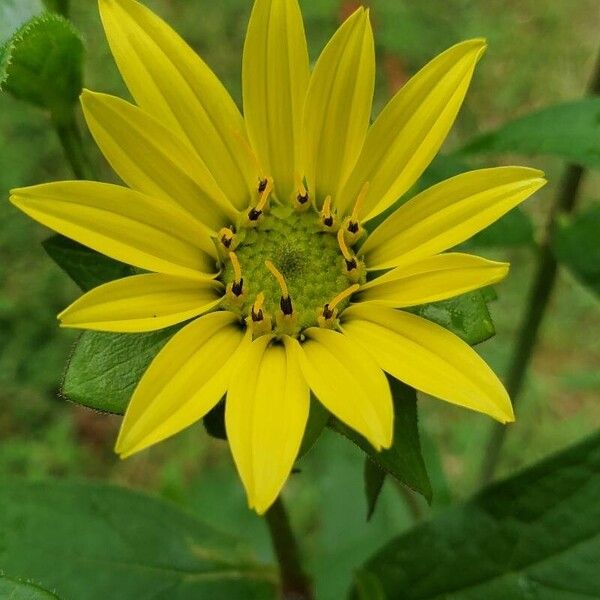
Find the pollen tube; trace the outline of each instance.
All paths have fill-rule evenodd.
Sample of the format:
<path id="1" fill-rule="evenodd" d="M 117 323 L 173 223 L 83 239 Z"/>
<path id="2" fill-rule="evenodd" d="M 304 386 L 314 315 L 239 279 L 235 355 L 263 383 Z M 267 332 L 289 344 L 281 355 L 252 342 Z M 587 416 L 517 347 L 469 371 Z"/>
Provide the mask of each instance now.
<path id="1" fill-rule="evenodd" d="M 264 314 L 262 308 L 264 304 L 265 297 L 263 292 L 260 292 L 257 296 L 251 310 L 251 314 L 253 321 L 259 321 L 264 318 Z"/>
<path id="2" fill-rule="evenodd" d="M 361 237 L 364 231 L 360 224 L 359 214 L 359 210 L 362 205 L 367 194 L 370 186 L 369 182 L 366 182 L 362 187 L 355 203 L 351 216 L 346 220 L 344 229 L 345 229 L 349 244 L 352 245 Z"/>
<path id="3" fill-rule="evenodd" d="M 344 261 L 344 274 L 351 282 L 356 283 L 360 281 L 365 277 L 366 269 L 364 262 L 357 260 L 356 256 L 351 253 L 348 247 L 346 240 L 347 232 L 344 226 L 338 230 L 337 239 Z"/>
<path id="4" fill-rule="evenodd" d="M 251 208 L 248 213 L 248 220 L 255 223 L 263 213 L 268 201 L 270 195 L 273 189 L 273 180 L 270 176 L 261 181 L 259 185 L 260 198 L 256 206 Z"/>
<path id="5" fill-rule="evenodd" d="M 238 259 L 236 254 L 230 251 L 229 256 L 234 272 L 234 281 L 227 286 L 227 292 L 232 294 L 235 298 L 239 298 L 243 293 L 243 279 L 242 275 L 241 266 Z"/>
<path id="6" fill-rule="evenodd" d="M 334 225 L 334 216 L 331 210 L 331 206 L 332 198 L 329 194 L 325 199 L 321 213 L 321 223 L 323 227 L 327 230 L 331 230 Z"/>
<path id="7" fill-rule="evenodd" d="M 270 260 L 265 261 L 266 266 L 276 279 L 281 289 L 281 293 L 280 308 L 284 315 L 291 315 L 293 312 L 293 308 L 286 281 L 281 273 Z"/>
<path id="8" fill-rule="evenodd" d="M 337 235 L 338 243 L 346 264 L 347 273 L 357 269 L 357 263 L 356 259 L 349 250 L 345 240 L 345 233 L 343 228 L 340 228 Z"/>
<path id="9" fill-rule="evenodd" d="M 343 301 L 348 298 L 360 288 L 360 284 L 356 283 L 341 292 L 328 303 L 324 305 L 321 313 L 318 318 L 318 323 L 320 327 L 330 327 L 336 319 L 338 312 L 336 307 Z"/>
<path id="10" fill-rule="evenodd" d="M 247 325 L 251 330 L 254 338 L 271 332 L 272 328 L 272 320 L 270 315 L 263 309 L 265 298 L 264 292 L 260 292 L 257 296 L 252 306 L 250 314 L 246 320 Z"/>
<path id="11" fill-rule="evenodd" d="M 295 178 L 296 190 L 296 194 L 294 206 L 298 210 L 304 210 L 308 208 L 309 204 L 309 195 L 300 175 L 297 172 Z"/>
<path id="12" fill-rule="evenodd" d="M 298 333 L 297 324 L 297 315 L 293 308 L 293 305 L 285 279 L 281 273 L 269 259 L 264 263 L 277 281 L 281 290 L 280 306 L 280 310 L 276 315 L 277 331 L 282 334 L 295 335 Z"/>
<path id="13" fill-rule="evenodd" d="M 219 241 L 225 249 L 231 251 L 235 249 L 235 233 L 229 228 L 224 227 L 220 229 L 217 235 Z"/>

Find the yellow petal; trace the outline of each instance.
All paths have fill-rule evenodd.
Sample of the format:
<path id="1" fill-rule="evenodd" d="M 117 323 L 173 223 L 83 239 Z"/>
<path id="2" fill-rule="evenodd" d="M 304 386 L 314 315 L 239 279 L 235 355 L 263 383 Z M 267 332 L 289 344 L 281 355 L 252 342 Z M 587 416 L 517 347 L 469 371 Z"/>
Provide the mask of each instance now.
<path id="1" fill-rule="evenodd" d="M 310 402 L 309 389 L 301 373 L 295 353 L 279 345 L 267 346 L 269 340 L 266 335 L 254 341 L 245 359 L 240 362 L 228 391 L 226 405 L 226 426 L 232 454 L 247 492 L 250 506 L 261 515 L 269 508 L 279 494 L 291 471 L 299 450 L 308 417 Z"/>
<path id="2" fill-rule="evenodd" d="M 243 87 L 244 113 L 249 137 L 264 170 L 274 178 L 275 193 L 281 201 L 287 201 L 294 189 L 295 173 L 300 171 L 300 133 L 302 116 L 309 76 L 308 55 L 302 17 L 296 0 L 256 0 L 250 17 L 243 55 Z"/>
<path id="3" fill-rule="evenodd" d="M 542 171 L 521 167 L 500 167 L 467 172 L 440 183 L 419 194 L 401 206 L 370 235 L 359 251 L 365 255 L 369 269 L 382 269 L 409 264 L 422 258 L 437 254 L 464 241 L 491 224 L 534 193 L 546 183 Z"/>
<path id="4" fill-rule="evenodd" d="M 101 150 L 115 171 L 129 187 L 141 192 L 176 203 L 215 232 L 225 226 L 236 222 L 237 212 L 218 186 L 206 166 L 194 151 L 176 134 L 162 126 L 156 119 L 137 107 L 121 99 L 105 94 L 95 93 L 85 90 L 81 97 L 84 113 L 91 132 Z"/>
<path id="5" fill-rule="evenodd" d="M 358 213 L 361 218 L 370 219 L 383 211 L 407 191 L 423 172 L 438 151 L 453 124 L 467 91 L 476 64 L 485 49 L 485 42 L 479 38 L 455 45 L 434 59 L 416 74 L 396 95 L 383 110 L 369 131 L 361 154 L 354 170 L 337 201 L 340 211 L 347 211 L 354 203 L 363 185 L 368 181 L 371 185 Z"/>
<path id="6" fill-rule="evenodd" d="M 359 302 L 372 301 L 394 308 L 408 307 L 449 298 L 498 282 L 508 274 L 509 264 L 491 261 L 472 255 L 457 253 L 448 253 L 426 258 L 406 266 L 394 269 L 362 286 L 357 298 Z"/>
<path id="7" fill-rule="evenodd" d="M 122 75 L 132 95 L 139 106 L 189 142 L 210 170 L 222 190 L 239 210 L 248 206 L 250 195 L 255 192 L 258 174 L 241 140 L 245 139 L 244 124 L 240 112 L 224 87 L 215 75 L 187 44 L 163 21 L 150 10 L 134 0 L 100 0 L 100 12 L 110 47 Z"/>
<path id="8" fill-rule="evenodd" d="M 29 216 L 51 229 L 110 257 L 143 269 L 187 278 L 204 279 L 213 277 L 215 262 L 209 253 L 215 254 L 214 245 L 198 224 L 194 224 L 187 214 L 176 206 L 119 186 L 94 182 L 72 181 L 52 183 L 12 190 L 10 199 L 12 203 Z"/>
<path id="9" fill-rule="evenodd" d="M 243 346 L 244 334 L 237 324 L 239 318 L 231 312 L 219 311 L 200 317 L 174 335 L 155 358 L 137 386 L 126 412 L 116 446 L 116 451 L 123 458 L 172 436 L 199 420 L 223 397 L 228 386 L 237 352 Z"/>
<path id="10" fill-rule="evenodd" d="M 508 394 L 494 373 L 472 348 L 456 336 L 445 329 L 418 316 L 369 303 L 352 306 L 344 312 L 342 328 L 349 340 L 364 347 L 375 359 L 380 367 L 396 378 L 421 391 L 447 401 L 488 415 L 503 423 L 514 421 L 514 415 Z"/>
<path id="11" fill-rule="evenodd" d="M 338 418 L 361 434 L 378 450 L 389 447 L 392 443 L 393 429 L 393 408 L 391 395 L 388 383 L 383 373 L 371 356 L 358 345 L 339 332 L 316 328 L 309 328 L 304 332 L 308 339 L 300 346 L 298 342 L 294 342 L 301 367 L 308 384 L 322 404 Z"/>
<path id="12" fill-rule="evenodd" d="M 373 35 L 368 12 L 359 7 L 338 30 L 322 52 L 311 77 L 305 106 L 302 149 L 304 153 L 304 169 L 311 197 L 316 199 L 319 204 L 329 195 L 336 199 L 340 188 L 355 164 L 364 142 L 370 119 L 375 77 L 375 56 Z"/>
<path id="13" fill-rule="evenodd" d="M 219 303 L 222 296 L 222 286 L 213 281 L 197 281 L 154 273 L 138 275 L 110 282 L 95 288 L 78 299 L 59 315 L 62 326 L 66 327 L 118 332 L 141 332 L 157 330 L 188 320 L 212 309 Z"/>

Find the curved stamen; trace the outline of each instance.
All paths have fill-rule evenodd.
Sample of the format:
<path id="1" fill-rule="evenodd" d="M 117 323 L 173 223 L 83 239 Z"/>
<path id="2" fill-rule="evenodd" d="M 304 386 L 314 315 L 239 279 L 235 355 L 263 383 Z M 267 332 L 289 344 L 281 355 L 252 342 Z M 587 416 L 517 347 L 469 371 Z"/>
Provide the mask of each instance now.
<path id="1" fill-rule="evenodd" d="M 259 200 L 256 206 L 251 208 L 248 212 L 248 220 L 255 223 L 263 213 L 273 189 L 273 180 L 270 176 L 260 181 L 258 189 L 260 194 Z"/>
<path id="2" fill-rule="evenodd" d="M 336 308 L 341 302 L 348 298 L 353 294 L 360 288 L 360 284 L 354 284 L 349 287 L 340 293 L 336 296 L 326 305 L 332 310 Z"/>
<path id="3" fill-rule="evenodd" d="M 321 224 L 326 230 L 330 230 L 334 227 L 335 219 L 331 209 L 332 198 L 329 194 L 325 199 L 322 210 L 320 215 L 321 219 Z"/>
<path id="4" fill-rule="evenodd" d="M 297 315 L 293 307 L 287 284 L 283 275 L 269 259 L 264 263 L 271 273 L 276 279 L 281 290 L 280 306 L 280 310 L 276 315 L 276 319 L 278 331 L 283 334 L 294 335 L 297 333 Z"/>
<path id="5" fill-rule="evenodd" d="M 338 243 L 346 264 L 347 272 L 353 271 L 358 267 L 356 259 L 349 250 L 345 238 L 345 233 L 343 228 L 340 228 L 338 232 L 337 237 Z"/>
<path id="6" fill-rule="evenodd" d="M 220 229 L 217 235 L 219 241 L 226 250 L 235 250 L 235 234 L 232 229 L 224 227 Z"/>
<path id="7" fill-rule="evenodd" d="M 338 312 L 336 307 L 342 302 L 348 298 L 360 288 L 360 285 L 356 283 L 346 289 L 337 295 L 328 303 L 324 305 L 322 311 L 317 320 L 320 327 L 330 327 L 337 317 Z"/>
<path id="8" fill-rule="evenodd" d="M 252 320 L 256 322 L 260 321 L 264 319 L 264 314 L 262 308 L 264 304 L 265 297 L 264 292 L 260 292 L 257 296 L 251 310 L 251 314 Z"/>
<path id="9" fill-rule="evenodd" d="M 362 187 L 360 191 L 351 214 L 345 221 L 344 228 L 346 231 L 346 236 L 350 245 L 352 245 L 362 236 L 363 232 L 360 222 L 359 213 L 370 186 L 369 182 L 366 182 Z"/>
<path id="10" fill-rule="evenodd" d="M 266 266 L 276 279 L 281 289 L 281 298 L 280 303 L 281 311 L 286 315 L 291 315 L 293 311 L 293 308 L 286 281 L 284 277 L 281 273 L 270 260 L 265 261 Z"/>
<path id="11" fill-rule="evenodd" d="M 241 296 L 243 292 L 243 279 L 242 275 L 241 266 L 238 259 L 236 254 L 230 251 L 229 256 L 234 272 L 235 279 L 228 287 L 233 295 L 237 297 Z"/>
<path id="12" fill-rule="evenodd" d="M 257 296 L 251 308 L 250 314 L 246 320 L 247 325 L 251 330 L 254 338 L 271 332 L 272 328 L 272 320 L 270 315 L 263 309 L 265 298 L 264 292 L 260 292 Z"/>
<path id="13" fill-rule="evenodd" d="M 309 195 L 307 190 L 299 173 L 296 173 L 295 178 L 296 190 L 295 207 L 298 209 L 303 209 L 308 208 L 309 204 Z"/>

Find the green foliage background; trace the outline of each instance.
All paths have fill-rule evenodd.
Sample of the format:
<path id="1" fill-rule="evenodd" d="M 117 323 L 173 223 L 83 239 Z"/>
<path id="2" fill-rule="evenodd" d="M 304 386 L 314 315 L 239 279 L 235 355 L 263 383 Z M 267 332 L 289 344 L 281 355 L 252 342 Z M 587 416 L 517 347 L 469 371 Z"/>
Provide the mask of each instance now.
<path id="1" fill-rule="evenodd" d="M 247 508 L 225 445 L 207 437 L 200 425 L 155 448 L 122 463 L 111 451 L 120 418 L 97 414 L 67 403 L 57 396 L 64 366 L 77 334 L 57 327 L 55 315 L 80 292 L 48 258 L 39 243 L 49 235 L 6 202 L 9 188 L 71 177 L 67 163 L 43 112 L 0 94 L 0 403 L 0 481 L 13 474 L 35 479 L 50 475 L 68 479 L 91 477 L 156 492 L 208 520 L 225 534 L 235 534 L 254 549 L 257 559 L 270 559 L 270 546 L 263 523 Z M 446 0 L 441 11 L 439 0 L 372 0 L 379 59 L 376 112 L 390 96 L 393 87 L 450 44 L 471 36 L 486 36 L 490 45 L 446 149 L 457 148 L 473 136 L 540 107 L 581 97 L 596 52 L 599 9 L 596 0 L 505 1 Z M 502 459 L 501 474 L 529 464 L 580 439 L 600 426 L 599 320 L 597 300 L 563 269 L 524 395 Z M 365 524 L 366 504 L 362 490 L 363 458 L 347 441 L 328 431 L 302 462 L 302 472 L 294 476 L 287 489 L 295 523 L 316 580 L 319 599 L 340 598 L 355 568 L 391 537 L 406 529 L 412 520 L 392 483 L 387 482 L 371 524 Z M 434 512 L 450 497 L 465 498 L 474 491 L 481 452 L 492 423 L 485 418 L 424 397 L 419 406 L 426 454 L 435 494 Z M 148 4 L 175 26 L 203 56 L 240 100 L 240 53 L 250 4 L 247 0 L 148 0 Z M 497 288 L 498 298 L 491 306 L 498 335 L 477 348 L 501 375 L 506 366 L 532 274 L 533 254 L 531 246 L 480 251 L 487 257 L 512 261 L 512 275 Z M 127 97 L 104 39 L 94 0 L 72 1 L 72 18 L 86 42 L 86 86 Z M 313 58 L 335 28 L 341 13 L 339 0 L 305 0 L 302 4 Z M 540 230 L 556 192 L 563 164 L 558 160 L 507 156 L 502 164 L 521 163 L 545 169 L 550 183 L 524 209 Z M 589 175 L 582 194 L 582 208 L 600 199 L 600 176 Z M 114 177 L 86 135 L 86 143 L 102 180 L 113 181 Z M 439 461 L 448 475 L 450 489 L 445 489 L 434 467 Z M 574 246 L 565 233 L 561 248 L 564 253 Z"/>

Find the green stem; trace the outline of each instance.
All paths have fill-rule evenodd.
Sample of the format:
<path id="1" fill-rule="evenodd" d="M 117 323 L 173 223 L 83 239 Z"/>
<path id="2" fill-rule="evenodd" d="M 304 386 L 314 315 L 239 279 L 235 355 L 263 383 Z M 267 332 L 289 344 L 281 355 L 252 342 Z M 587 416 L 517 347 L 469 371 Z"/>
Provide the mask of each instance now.
<path id="1" fill-rule="evenodd" d="M 89 180 L 94 179 L 91 164 L 85 152 L 81 134 L 76 119 L 75 114 L 71 114 L 68 119 L 59 119 L 53 118 L 52 121 L 67 159 L 70 164 L 76 178 Z"/>
<path id="2" fill-rule="evenodd" d="M 544 237 L 539 247 L 537 259 L 537 272 L 528 298 L 526 312 L 520 330 L 516 346 L 508 372 L 506 383 L 506 387 L 514 405 L 518 401 L 535 347 L 542 322 L 556 281 L 558 266 L 552 250 L 553 238 L 557 228 L 557 223 L 560 216 L 572 212 L 575 208 L 581 184 L 586 171 L 579 165 L 568 165 L 559 188 L 559 193 L 550 213 Z M 487 445 L 481 469 L 481 483 L 486 484 L 493 478 L 500 456 L 507 432 L 506 426 L 495 425 Z M 588 94 L 600 94 L 600 53 L 588 89 Z"/>
<path id="3" fill-rule="evenodd" d="M 397 488 L 400 495 L 403 499 L 410 514 L 414 522 L 418 522 L 422 520 L 424 516 L 424 512 L 418 499 L 413 491 L 401 483 L 396 478 L 392 478 Z"/>
<path id="4" fill-rule="evenodd" d="M 304 572 L 301 565 L 299 548 L 290 524 L 288 516 L 280 496 L 265 515 L 274 550 L 279 566 L 283 600 L 315 600 L 310 579 Z"/>

